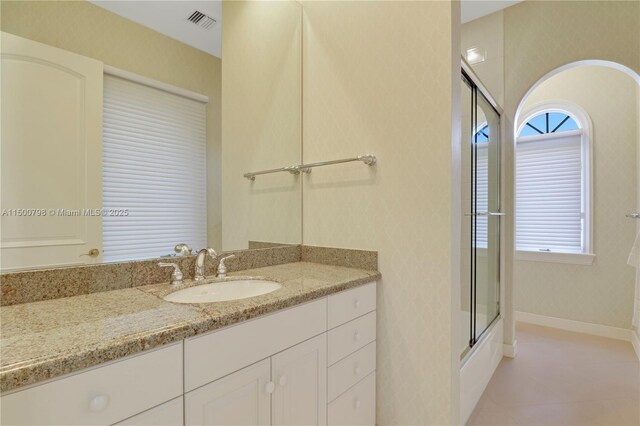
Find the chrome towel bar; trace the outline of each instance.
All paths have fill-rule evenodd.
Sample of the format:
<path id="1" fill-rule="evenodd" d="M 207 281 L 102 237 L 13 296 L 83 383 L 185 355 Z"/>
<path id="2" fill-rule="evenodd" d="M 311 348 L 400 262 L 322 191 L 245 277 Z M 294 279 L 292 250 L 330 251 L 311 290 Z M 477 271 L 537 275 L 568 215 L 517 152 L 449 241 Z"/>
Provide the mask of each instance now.
<path id="1" fill-rule="evenodd" d="M 627 218 L 637 219 L 640 219 L 640 213 L 636 212 L 629 214 L 626 215 Z"/>
<path id="2" fill-rule="evenodd" d="M 281 172 L 288 172 L 295 175 L 302 173 L 310 173 L 312 168 L 336 164 L 359 161 L 367 165 L 372 166 L 377 163 L 377 159 L 374 155 L 369 154 L 351 158 L 350 158 L 320 162 L 296 165 L 254 172 L 245 173 L 243 176 L 251 181 L 255 180 L 255 176 L 260 175 Z"/>

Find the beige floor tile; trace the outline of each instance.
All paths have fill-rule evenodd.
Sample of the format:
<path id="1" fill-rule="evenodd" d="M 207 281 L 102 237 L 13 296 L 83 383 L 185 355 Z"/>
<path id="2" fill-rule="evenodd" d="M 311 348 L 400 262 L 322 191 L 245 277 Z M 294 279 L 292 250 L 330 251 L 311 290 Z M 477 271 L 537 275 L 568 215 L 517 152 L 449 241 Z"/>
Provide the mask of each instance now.
<path id="1" fill-rule="evenodd" d="M 590 424 L 590 421 L 599 415 L 604 411 L 601 400 L 596 402 L 586 402 L 536 405 L 523 405 L 512 407 L 509 411 L 518 425 L 572 425 L 581 426 Z"/>
<path id="2" fill-rule="evenodd" d="M 588 424 L 593 425 L 610 425 L 633 426 L 640 425 L 640 401 L 637 399 L 621 399 L 617 400 L 603 401 L 603 410 L 591 418 Z"/>
<path id="3" fill-rule="evenodd" d="M 468 426 L 498 426 L 517 425 L 516 420 L 511 416 L 509 412 L 503 409 L 496 409 L 490 410 L 482 409 L 484 410 L 474 411 L 467 423 Z"/>
<path id="4" fill-rule="evenodd" d="M 631 344 L 627 342 L 528 324 L 517 323 L 518 355 L 515 359 L 503 358 L 468 422 L 469 425 L 606 425 L 640 426 L 640 364 Z"/>

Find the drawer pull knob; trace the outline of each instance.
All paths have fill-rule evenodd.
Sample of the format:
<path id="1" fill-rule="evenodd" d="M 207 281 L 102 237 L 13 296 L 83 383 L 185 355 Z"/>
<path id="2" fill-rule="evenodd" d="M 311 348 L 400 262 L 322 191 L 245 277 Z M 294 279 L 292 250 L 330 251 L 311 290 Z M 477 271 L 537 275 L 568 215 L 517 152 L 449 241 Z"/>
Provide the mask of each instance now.
<path id="1" fill-rule="evenodd" d="M 361 368 L 357 366 L 356 366 L 354 370 L 354 374 L 357 376 L 358 374 L 359 376 L 361 372 Z"/>
<path id="2" fill-rule="evenodd" d="M 354 302 L 354 308 L 357 308 L 355 309 L 359 308 L 361 304 L 359 300 L 357 298 Z"/>
<path id="3" fill-rule="evenodd" d="M 271 381 L 266 384 L 265 389 L 268 394 L 272 394 L 273 393 L 275 389 L 275 384 Z"/>
<path id="4" fill-rule="evenodd" d="M 361 404 L 360 400 L 357 397 L 354 402 L 354 406 L 356 409 L 360 408 Z"/>
<path id="5" fill-rule="evenodd" d="M 361 334 L 359 332 L 355 332 L 354 335 L 354 339 L 355 341 L 359 341 L 361 338 Z"/>
<path id="6" fill-rule="evenodd" d="M 287 383 L 287 377 L 283 375 L 283 376 L 280 377 L 278 382 L 280 386 L 285 386 Z"/>
<path id="7" fill-rule="evenodd" d="M 99 395 L 95 397 L 90 401 L 89 407 L 92 412 L 100 412 L 106 409 L 109 403 L 109 397 L 106 395 Z"/>

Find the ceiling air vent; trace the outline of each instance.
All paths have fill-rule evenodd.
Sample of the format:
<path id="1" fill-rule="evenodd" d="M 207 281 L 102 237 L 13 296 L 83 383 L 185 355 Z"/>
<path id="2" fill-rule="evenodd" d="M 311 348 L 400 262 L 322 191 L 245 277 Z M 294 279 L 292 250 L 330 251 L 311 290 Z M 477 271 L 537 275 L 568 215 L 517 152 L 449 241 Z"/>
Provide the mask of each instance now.
<path id="1" fill-rule="evenodd" d="M 216 19 L 196 10 L 190 14 L 187 20 L 194 24 L 198 25 L 200 27 L 208 30 L 216 24 Z"/>

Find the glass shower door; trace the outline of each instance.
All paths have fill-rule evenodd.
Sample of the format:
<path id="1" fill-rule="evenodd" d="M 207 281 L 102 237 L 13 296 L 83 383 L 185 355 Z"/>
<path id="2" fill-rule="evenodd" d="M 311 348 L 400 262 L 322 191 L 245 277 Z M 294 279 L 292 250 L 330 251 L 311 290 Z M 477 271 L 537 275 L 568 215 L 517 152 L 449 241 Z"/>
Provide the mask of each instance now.
<path id="1" fill-rule="evenodd" d="M 475 128 L 472 144 L 472 203 L 471 210 L 473 282 L 473 326 L 472 343 L 478 340 L 483 333 L 499 314 L 500 221 L 502 214 L 500 210 L 500 136 L 499 115 L 483 95 L 476 89 L 475 104 L 476 102 Z"/>
<path id="2" fill-rule="evenodd" d="M 499 315 L 500 229 L 500 149 L 500 116 L 471 79 L 463 72 L 462 91 L 462 139 L 463 175 L 462 200 L 464 212 L 461 233 L 462 237 L 461 314 L 462 329 L 461 356 L 464 356 Z"/>

